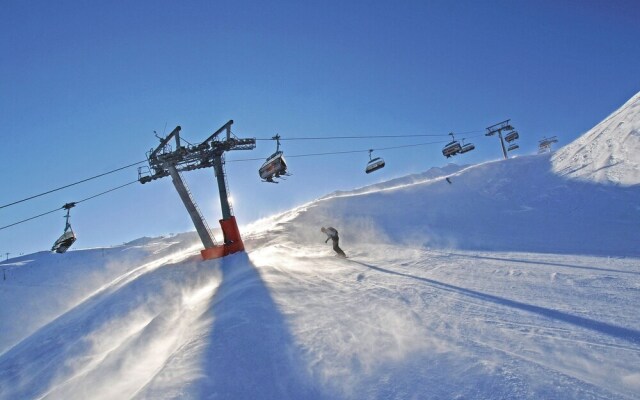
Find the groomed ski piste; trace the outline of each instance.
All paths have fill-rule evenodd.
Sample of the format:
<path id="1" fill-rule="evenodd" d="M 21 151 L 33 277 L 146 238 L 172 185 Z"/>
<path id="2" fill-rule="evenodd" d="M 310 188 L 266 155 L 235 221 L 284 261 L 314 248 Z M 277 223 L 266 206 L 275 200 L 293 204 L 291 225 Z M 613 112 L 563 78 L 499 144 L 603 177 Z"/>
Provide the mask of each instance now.
<path id="1" fill-rule="evenodd" d="M 357 190 L 337 192 L 282 214 L 241 227 L 247 251 L 216 260 L 200 260 L 201 245 L 194 233 L 138 240 L 109 248 L 71 250 L 63 255 L 43 251 L 0 263 L 4 273 L 0 288 L 0 399 L 638 399 L 640 391 L 640 186 L 637 173 L 640 150 L 640 95 L 635 96 L 617 112 L 577 140 L 579 148 L 461 167 L 451 166 Z M 336 258 L 320 229 L 323 225 L 337 228 L 349 259 Z M 585 142 L 588 135 L 597 136 L 599 143 L 614 143 L 608 147 Z M 592 173 L 610 162 L 612 174 Z M 584 159 L 600 163 L 592 169 Z M 624 136 L 627 146 L 617 146 Z"/>

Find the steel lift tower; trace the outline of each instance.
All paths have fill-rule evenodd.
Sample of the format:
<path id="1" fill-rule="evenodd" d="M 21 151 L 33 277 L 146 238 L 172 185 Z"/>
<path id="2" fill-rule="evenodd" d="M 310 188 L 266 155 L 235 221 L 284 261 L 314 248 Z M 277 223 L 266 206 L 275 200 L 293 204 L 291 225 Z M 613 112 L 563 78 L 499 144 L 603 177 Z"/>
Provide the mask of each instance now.
<path id="1" fill-rule="evenodd" d="M 541 154 L 545 152 L 551 152 L 552 143 L 553 144 L 558 142 L 558 140 L 556 136 L 554 136 L 550 138 L 543 137 L 543 139 L 539 141 L 538 155 L 539 154 Z"/>
<path id="2" fill-rule="evenodd" d="M 510 119 L 509 119 L 493 125 L 487 128 L 487 132 L 484 136 L 492 136 L 497 133 L 499 137 L 502 148 L 503 155 L 505 160 L 507 159 L 507 150 L 504 143 L 504 140 L 502 136 L 502 132 L 505 131 L 510 132 L 515 129 L 510 125 Z"/>
<path id="3" fill-rule="evenodd" d="M 181 126 L 177 126 L 167 137 L 163 139 L 155 150 L 151 150 L 147 155 L 149 167 L 140 167 L 139 172 L 139 180 L 142 184 L 171 175 L 173 183 L 191 218 L 205 249 L 200 252 L 204 260 L 218 258 L 240 251 L 244 251 L 244 247 L 237 224 L 228 197 L 228 188 L 225 176 L 224 163 L 224 152 L 235 150 L 251 150 L 255 148 L 256 138 L 240 139 L 232 135 L 230 128 L 234 121 L 232 119 L 198 145 L 184 145 L 180 139 Z M 223 244 L 218 244 L 197 205 L 193 199 L 191 193 L 182 177 L 181 172 L 213 167 L 217 180 L 222 212 L 222 218 L 219 222 L 221 226 L 223 235 Z M 175 138 L 175 150 L 168 144 Z M 226 136 L 218 137 L 225 131 Z"/>

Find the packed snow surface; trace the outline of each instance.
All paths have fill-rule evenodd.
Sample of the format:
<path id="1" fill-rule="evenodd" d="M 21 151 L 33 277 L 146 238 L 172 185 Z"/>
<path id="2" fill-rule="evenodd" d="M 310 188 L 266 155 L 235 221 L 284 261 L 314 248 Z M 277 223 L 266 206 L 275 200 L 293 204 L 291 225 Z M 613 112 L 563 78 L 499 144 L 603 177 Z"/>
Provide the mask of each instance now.
<path id="1" fill-rule="evenodd" d="M 573 142 L 558 151 L 553 158 L 554 170 L 563 175 L 578 179 L 593 181 L 601 183 L 605 182 L 623 185 L 640 185 L 640 92 L 626 103 L 607 118 Z"/>
<path id="2" fill-rule="evenodd" d="M 193 233 L 163 238 L 144 238 L 118 247 L 70 251 L 65 254 L 37 253 L 0 264 L 6 276 L 0 286 L 0 399 L 108 399 L 145 398 L 322 399 L 493 398 L 632 399 L 640 392 L 640 262 L 636 236 L 640 222 L 640 188 L 569 181 L 552 173 L 548 154 L 507 160 L 454 170 L 449 185 L 443 176 L 395 181 L 372 188 L 334 194 L 245 228 L 247 251 L 218 260 L 201 261 L 197 238 Z M 336 226 L 349 259 L 335 258 L 319 227 Z"/>
<path id="3" fill-rule="evenodd" d="M 463 167 L 454 166 L 325 197 L 242 229 L 247 251 L 216 260 L 202 261 L 198 237 L 193 233 L 157 238 L 144 238 L 119 246 L 101 249 L 72 250 L 62 255 L 45 252 L 14 258 L 0 264 L 0 399 L 579 399 L 638 399 L 640 391 L 640 185 L 608 184 L 634 182 L 634 169 L 610 169 L 606 184 L 599 179 L 577 180 L 557 169 L 559 157 L 545 154 Z M 335 226 L 348 259 L 336 258 L 319 227 Z M 599 136 L 582 143 L 594 160 L 602 160 Z M 623 156 L 625 166 L 640 149 L 630 138 L 639 132 L 634 127 L 624 144 L 636 148 Z M 619 125 L 611 116 L 611 135 L 634 124 L 635 118 Z M 623 157 L 614 144 L 606 150 L 616 157 Z"/>

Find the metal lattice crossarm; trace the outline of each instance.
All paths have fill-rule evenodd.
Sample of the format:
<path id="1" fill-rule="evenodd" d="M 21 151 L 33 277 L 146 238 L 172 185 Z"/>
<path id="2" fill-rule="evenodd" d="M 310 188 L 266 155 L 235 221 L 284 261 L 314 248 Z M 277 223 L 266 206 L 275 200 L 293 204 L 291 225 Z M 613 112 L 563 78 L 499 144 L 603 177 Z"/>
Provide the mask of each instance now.
<path id="1" fill-rule="evenodd" d="M 230 120 L 213 134 L 201 143 L 197 145 L 183 145 L 180 139 L 181 126 L 177 126 L 166 138 L 162 139 L 158 147 L 148 153 L 148 173 L 144 173 L 144 169 L 139 169 L 139 181 L 144 184 L 153 180 L 165 177 L 170 175 L 169 167 L 173 167 L 180 172 L 212 167 L 214 166 L 214 157 L 222 155 L 225 151 L 238 150 L 251 150 L 255 148 L 256 142 L 255 138 L 239 138 L 232 136 L 230 128 L 234 120 Z M 218 135 L 226 130 L 226 137 L 222 140 L 218 140 Z M 171 149 L 169 145 L 171 139 L 175 139 L 175 150 Z"/>
<path id="2" fill-rule="evenodd" d="M 504 130 L 505 130 L 509 131 L 514 129 L 510 124 L 510 119 L 498 123 L 486 128 L 488 132 L 484 135 L 487 136 L 491 136 Z"/>

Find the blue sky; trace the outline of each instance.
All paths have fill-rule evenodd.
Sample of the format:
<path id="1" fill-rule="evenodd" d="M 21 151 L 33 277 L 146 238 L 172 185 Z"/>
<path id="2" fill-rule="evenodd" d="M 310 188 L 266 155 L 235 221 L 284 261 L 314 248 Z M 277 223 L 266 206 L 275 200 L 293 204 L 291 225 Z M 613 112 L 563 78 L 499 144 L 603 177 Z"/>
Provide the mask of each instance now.
<path id="1" fill-rule="evenodd" d="M 229 119 L 234 119 L 233 132 L 239 137 L 268 138 L 278 133 L 284 138 L 350 136 L 438 134 L 479 131 L 508 117 L 521 134 L 519 155 L 533 154 L 541 137 L 557 135 L 561 146 L 573 141 L 640 90 L 637 68 L 640 63 L 640 4 L 634 1 L 322 1 L 230 1 L 4 1 L 0 41 L 0 115 L 3 126 L 0 205 L 11 202 L 144 159 L 146 151 L 158 144 L 153 132 L 164 133 L 181 124 L 183 136 L 193 143 L 204 139 Z M 259 140 L 256 150 L 228 153 L 227 168 L 236 216 L 242 225 L 335 191 L 353 188 L 455 162 L 466 165 L 501 157 L 498 141 L 479 134 L 473 140 L 477 151 L 447 160 L 440 154 L 441 144 L 375 152 L 386 159 L 387 167 L 369 176 L 363 172 L 368 156 L 366 152 L 332 156 L 288 158 L 292 177 L 276 186 L 260 182 L 257 172 L 261 161 L 240 161 L 249 158 L 265 158 L 275 150 L 275 142 Z M 80 204 L 72 212 L 72 224 L 78 236 L 77 248 L 114 245 L 143 236 L 154 236 L 194 229 L 169 179 L 144 185 L 136 184 Z M 36 215 L 137 179 L 135 167 L 0 210 L 0 227 Z M 48 249 L 64 227 L 61 211 L 0 231 L 0 253 L 19 254 Z M 286 155 L 382 148 L 447 139 L 416 137 L 399 139 L 282 141 Z M 201 170 L 185 176 L 211 226 L 221 217 L 213 171 Z"/>

